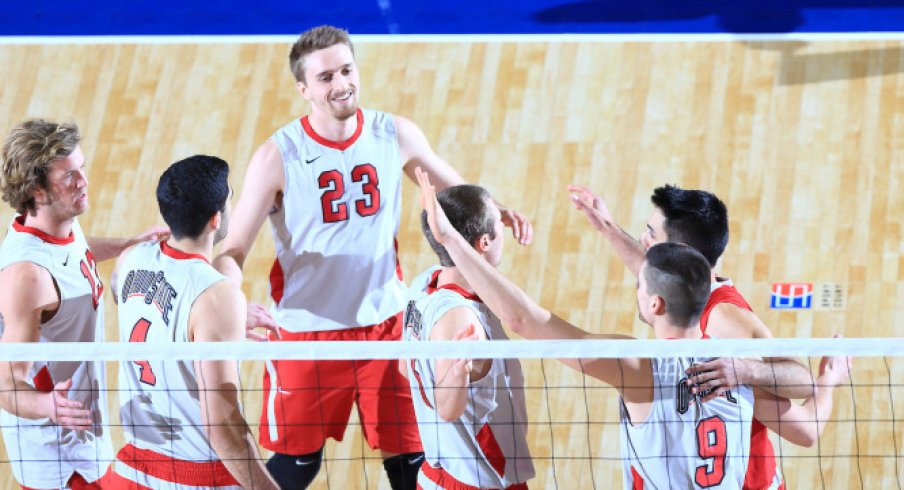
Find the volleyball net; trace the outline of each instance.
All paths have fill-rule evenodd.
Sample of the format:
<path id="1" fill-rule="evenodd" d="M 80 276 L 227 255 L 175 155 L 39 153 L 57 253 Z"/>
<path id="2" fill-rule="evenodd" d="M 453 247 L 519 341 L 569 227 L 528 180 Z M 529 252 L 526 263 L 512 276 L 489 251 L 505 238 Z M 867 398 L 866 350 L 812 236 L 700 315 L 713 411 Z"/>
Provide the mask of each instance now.
<path id="1" fill-rule="evenodd" d="M 263 342 L 154 344 L 136 343 L 84 343 L 0 344 L 0 361 L 51 359 L 55 362 L 103 361 L 107 380 L 98 389 L 107 391 L 108 423 L 114 454 L 124 444 L 117 379 L 121 364 L 155 360 L 240 360 L 241 382 L 240 399 L 248 425 L 256 439 L 267 427 L 260 427 L 260 416 L 266 405 L 262 376 L 267 360 L 304 360 L 519 359 L 524 374 L 522 382 L 511 390 L 523 393 L 526 410 L 526 439 L 536 476 L 527 481 L 530 488 L 621 488 L 626 457 L 621 445 L 624 429 L 621 417 L 622 406 L 617 389 L 562 364 L 562 359 L 631 358 L 762 358 L 790 357 L 802 361 L 816 377 L 823 356 L 850 356 L 854 362 L 849 376 L 832 392 L 833 410 L 822 428 L 822 435 L 809 447 L 799 446 L 770 433 L 777 465 L 789 488 L 904 488 L 904 422 L 899 413 L 904 403 L 904 340 L 900 339 L 787 339 L 678 341 L 632 340 L 449 342 Z M 362 426 L 354 409 L 343 442 L 329 441 L 325 448 L 323 465 L 311 488 L 389 488 L 379 452 L 370 449 L 362 436 Z M 18 460 L 6 451 L 0 453 L 0 475 L 12 484 L 12 465 L 21 465 L 29 453 L 20 449 Z M 672 387 L 650 384 L 649 389 L 677 400 L 681 395 Z M 713 468 L 712 453 L 702 446 L 697 456 L 710 472 Z M 433 430 L 442 420 L 419 420 L 421 430 Z M 5 441 L 5 448 L 27 446 L 29 440 Z M 666 466 L 670 454 L 662 454 L 662 460 L 649 463 Z M 408 390 L 409 386 L 380 386 L 387 390 Z M 472 454 L 460 454 L 461 459 L 479 458 Z M 264 449 L 261 456 L 265 459 L 271 454 Z"/>

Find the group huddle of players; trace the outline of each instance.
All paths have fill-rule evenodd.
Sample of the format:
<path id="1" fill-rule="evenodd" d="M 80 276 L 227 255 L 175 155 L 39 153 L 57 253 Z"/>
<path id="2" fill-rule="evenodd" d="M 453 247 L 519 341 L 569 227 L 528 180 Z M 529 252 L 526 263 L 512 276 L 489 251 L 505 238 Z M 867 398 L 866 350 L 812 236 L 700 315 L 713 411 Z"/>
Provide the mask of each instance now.
<path id="1" fill-rule="evenodd" d="M 155 192 L 165 225 L 127 239 L 85 237 L 76 219 L 88 209 L 86 170 L 77 126 L 40 120 L 25 121 L 11 131 L 2 149 L 1 195 L 17 212 L 0 249 L 2 342 L 100 341 L 104 339 L 103 285 L 95 263 L 118 258 L 109 290 L 116 302 L 121 342 L 212 342 L 254 338 L 275 341 L 347 340 L 474 341 L 507 339 L 503 326 L 528 339 L 628 338 L 586 332 L 540 307 L 495 268 L 502 258 L 504 226 L 525 246 L 532 240 L 531 222 L 463 178 L 433 151 L 423 132 L 410 119 L 358 107 L 359 77 L 352 44 L 345 30 L 323 26 L 303 32 L 288 57 L 300 95 L 310 103 L 311 113 L 280 128 L 253 154 L 234 210 L 230 203 L 229 166 L 221 158 L 198 155 L 173 163 L 160 178 Z M 440 359 L 407 361 L 266 361 L 258 441 L 254 440 L 241 412 L 236 361 L 127 361 L 119 366 L 120 420 L 127 444 L 112 455 L 102 362 L 0 362 L 0 398 L 4 439 L 13 473 L 23 488 L 218 488 L 306 488 L 318 474 L 327 438 L 342 440 L 352 408 L 356 405 L 366 442 L 380 453 L 392 489 L 525 488 L 535 473 L 528 444 L 523 374 L 518 359 Z M 785 488 L 768 437 L 768 429 L 797 444 L 813 445 L 832 409 L 832 389 L 848 375 L 850 360 L 842 357 L 824 359 L 817 379 L 794 359 L 564 359 L 568 366 L 617 388 L 621 404 L 625 488 Z M 770 337 L 770 333 L 730 282 L 713 271 L 729 239 L 725 204 L 709 192 L 664 186 L 652 192 L 654 210 L 640 242 L 618 228 L 602 200 L 586 188 L 570 187 L 573 203 L 637 276 L 638 312 L 657 338 Z M 407 285 L 402 281 L 395 240 L 399 225 L 403 172 L 421 187 L 422 230 L 440 262 Z M 241 289 L 244 263 L 259 229 L 268 217 L 277 254 L 269 275 L 272 309 L 247 304 Z M 265 463 L 259 455 L 258 444 L 274 453 Z"/>

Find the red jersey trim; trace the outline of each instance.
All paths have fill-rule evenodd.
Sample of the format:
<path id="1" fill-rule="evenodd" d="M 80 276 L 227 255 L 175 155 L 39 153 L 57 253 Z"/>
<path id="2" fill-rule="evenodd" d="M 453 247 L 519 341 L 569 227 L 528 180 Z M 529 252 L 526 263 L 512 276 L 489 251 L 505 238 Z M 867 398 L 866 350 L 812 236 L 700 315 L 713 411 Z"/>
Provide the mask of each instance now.
<path id="1" fill-rule="evenodd" d="M 330 140 L 316 133 L 309 121 L 309 116 L 305 116 L 301 118 L 301 122 L 304 132 L 315 141 L 321 145 L 341 151 L 345 150 L 355 143 L 362 132 L 364 120 L 362 109 L 358 108 L 356 115 L 357 122 L 355 131 L 351 137 L 344 141 L 338 142 Z"/>
<path id="2" fill-rule="evenodd" d="M 182 260 L 199 259 L 209 264 L 209 260 L 201 254 L 192 254 L 181 251 L 172 247 L 165 241 L 160 241 L 160 248 L 162 253 L 167 256 L 177 260 Z"/>
<path id="3" fill-rule="evenodd" d="M 33 385 L 36 390 L 42 392 L 49 392 L 53 391 L 54 385 L 53 381 L 47 366 L 44 366 L 37 372 L 33 378 Z"/>
<path id="4" fill-rule="evenodd" d="M 425 391 L 420 373 L 416 370 L 416 364 L 414 359 L 410 359 L 410 364 L 411 370 L 415 377 L 419 390 L 422 399 L 426 406 L 432 410 L 434 410 L 434 408 L 430 402 Z"/>
<path id="5" fill-rule="evenodd" d="M 476 436 L 478 444 L 490 464 L 499 475 L 505 477 L 506 458 L 489 424 L 485 423 Z"/>
<path id="6" fill-rule="evenodd" d="M 457 293 L 466 299 L 477 302 L 483 303 L 480 297 L 473 293 L 468 291 L 461 287 L 455 284 L 448 284 L 437 287 L 438 277 L 442 270 L 443 269 L 437 269 L 432 275 L 427 287 L 427 294 L 432 294 L 439 290 L 448 290 Z"/>
<path id="7" fill-rule="evenodd" d="M 278 305 L 283 296 L 284 292 L 285 277 L 278 258 L 273 260 L 274 261 L 269 274 L 270 286 L 270 293 L 274 303 Z"/>
<path id="8" fill-rule="evenodd" d="M 461 482 L 456 479 L 442 468 L 435 468 L 427 463 L 426 459 L 421 467 L 421 472 L 431 481 L 440 487 L 446 490 L 481 490 L 480 488 Z M 527 483 L 518 483 L 509 486 L 504 490 L 528 490 Z"/>
<path id="9" fill-rule="evenodd" d="M 723 285 L 712 291 L 701 315 L 700 322 L 701 331 L 705 333 L 708 326 L 709 317 L 713 309 L 719 304 L 726 303 L 734 305 L 752 312 L 753 310 L 749 304 L 737 290 L 734 286 Z"/>
<path id="10" fill-rule="evenodd" d="M 145 449 L 138 448 L 128 443 L 117 453 L 117 460 L 142 473 L 161 480 L 184 485 L 201 486 L 223 486 L 238 485 L 238 483 L 228 471 L 221 461 L 199 462 L 180 460 Z"/>
<path id="11" fill-rule="evenodd" d="M 644 480 L 642 476 L 637 472 L 632 464 L 631 469 L 632 483 L 631 490 L 644 490 Z"/>
<path id="12" fill-rule="evenodd" d="M 18 232 L 30 234 L 38 238 L 47 243 L 55 245 L 67 245 L 73 243 L 75 239 L 74 234 L 71 230 L 67 238 L 56 237 L 36 228 L 24 225 L 25 217 L 24 215 L 18 215 L 13 222 L 13 229 Z"/>

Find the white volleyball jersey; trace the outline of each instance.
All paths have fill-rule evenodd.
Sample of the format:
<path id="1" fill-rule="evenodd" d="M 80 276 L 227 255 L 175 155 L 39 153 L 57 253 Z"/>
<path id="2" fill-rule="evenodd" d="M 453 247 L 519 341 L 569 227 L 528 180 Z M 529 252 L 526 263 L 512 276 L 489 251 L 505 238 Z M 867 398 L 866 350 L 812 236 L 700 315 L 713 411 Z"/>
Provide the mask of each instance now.
<path id="1" fill-rule="evenodd" d="M 395 124 L 392 114 L 360 109 L 357 115 L 357 128 L 353 136 L 345 142 L 332 142 L 316 134 L 305 117 L 281 128 L 271 137 L 279 148 L 284 167 L 285 183 L 282 204 L 271 211 L 270 220 L 277 256 L 271 271 L 271 296 L 275 303 L 274 318 L 281 327 L 292 332 L 332 330 L 374 325 L 399 312 L 404 307 L 405 289 L 400 277 L 395 240 L 399 224 L 402 166 Z"/>
<path id="2" fill-rule="evenodd" d="M 203 256 L 183 253 L 162 242 L 141 244 L 129 251 L 119 264 L 114 286 L 119 305 L 118 314 L 121 342 L 175 343 L 189 341 L 189 318 L 192 306 L 201 293 L 225 278 L 211 266 Z M 142 360 L 121 362 L 119 381 L 122 423 L 126 442 L 141 450 L 149 450 L 176 460 L 198 462 L 219 460 L 210 443 L 202 421 L 198 387 L 193 360 Z"/>
<path id="3" fill-rule="evenodd" d="M 709 360 L 702 358 L 652 358 L 654 398 L 650 413 L 646 420 L 633 425 L 623 401 L 621 401 L 621 442 L 624 467 L 624 488 L 629 489 L 691 489 L 700 488 L 741 489 L 747 471 L 754 401 L 753 388 L 742 386 L 719 398 L 706 402 L 691 394 L 686 383 L 686 368 Z"/>
<path id="4" fill-rule="evenodd" d="M 61 428 L 47 419 L 24 419 L 3 410 L 0 421 L 12 472 L 20 484 L 34 488 L 62 488 L 76 470 L 89 482 L 97 479 L 103 474 L 112 458 L 112 450 L 107 427 L 105 370 L 102 362 L 61 362 L 42 360 L 33 362 L 29 375 L 30 384 L 40 391 L 51 391 L 55 384 L 71 378 L 73 383 L 67 397 L 80 402 L 93 413 L 95 428 L 88 431 L 75 431 Z M 103 301 L 103 284 L 97 272 L 95 261 L 78 222 L 74 220 L 69 238 L 61 239 L 24 225 L 24 216 L 15 217 L 0 248 L 0 270 L 18 262 L 31 262 L 47 270 L 54 279 L 60 295 L 59 309 L 49 321 L 41 324 L 39 342 L 91 342 L 104 341 Z"/>
<path id="5" fill-rule="evenodd" d="M 527 423 L 523 373 L 518 359 L 494 359 L 487 375 L 469 385 L 469 402 L 462 416 L 454 422 L 444 422 L 437 413 L 434 392 L 436 385 L 434 360 L 408 360 L 408 374 L 416 416 L 427 464 L 434 468 L 440 468 L 459 482 L 479 488 L 505 488 L 534 478 L 535 472 L 526 439 Z M 490 341 L 508 340 L 499 320 L 477 297 L 455 286 L 435 287 L 439 271 L 435 269 L 426 290 L 412 288 L 405 316 L 404 338 L 408 341 L 428 341 L 432 326 L 450 309 L 463 306 L 472 309 L 479 319 Z M 439 488 L 422 470 L 418 480 L 418 485 L 426 490 Z"/>

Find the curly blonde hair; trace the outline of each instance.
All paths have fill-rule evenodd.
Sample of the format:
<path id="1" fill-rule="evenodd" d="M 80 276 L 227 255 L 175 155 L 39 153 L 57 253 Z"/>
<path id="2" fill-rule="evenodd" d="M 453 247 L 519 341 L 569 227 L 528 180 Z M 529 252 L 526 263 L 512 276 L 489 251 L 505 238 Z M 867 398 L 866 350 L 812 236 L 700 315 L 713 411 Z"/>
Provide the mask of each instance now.
<path id="1" fill-rule="evenodd" d="M 292 46 L 289 57 L 291 71 L 295 77 L 296 81 L 305 83 L 304 70 L 304 60 L 307 55 L 315 51 L 328 48 L 337 44 L 343 44 L 347 45 L 354 55 L 354 47 L 346 30 L 327 25 L 323 25 L 308 30 L 302 33 L 299 38 Z"/>
<path id="2" fill-rule="evenodd" d="M 2 174 L 0 174 L 0 188 L 3 200 L 11 205 L 19 214 L 35 210 L 34 192 L 36 188 L 47 188 L 47 175 L 53 162 L 70 156 L 80 143 L 80 131 L 74 123 L 56 123 L 40 119 L 23 121 L 13 129 L 5 141 L 2 150 Z"/>

